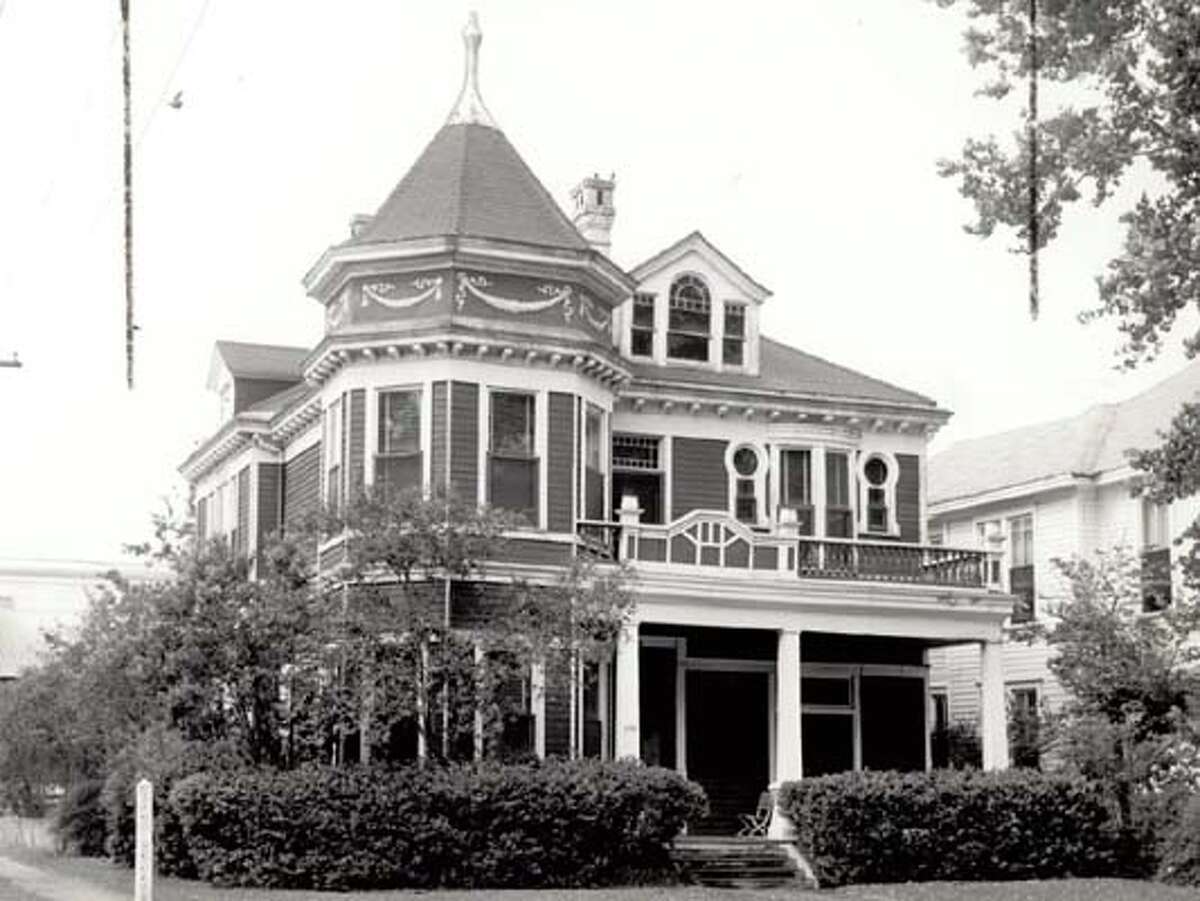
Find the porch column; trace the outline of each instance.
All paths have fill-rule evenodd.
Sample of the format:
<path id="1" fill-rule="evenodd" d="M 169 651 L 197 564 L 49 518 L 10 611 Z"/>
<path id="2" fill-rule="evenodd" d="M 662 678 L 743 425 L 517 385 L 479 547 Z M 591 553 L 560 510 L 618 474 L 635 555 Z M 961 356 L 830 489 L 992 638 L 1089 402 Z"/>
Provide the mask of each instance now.
<path id="1" fill-rule="evenodd" d="M 1006 707 L 1002 665 L 1002 647 L 1000 641 L 983 641 L 981 647 L 982 689 L 981 693 L 982 733 L 982 762 L 984 770 L 1008 769 L 1009 765 Z"/>
<path id="2" fill-rule="evenodd" d="M 546 729 L 545 666 L 544 661 L 538 659 L 531 664 L 530 679 L 530 711 L 533 717 L 534 729 L 534 752 L 538 758 L 546 758 Z"/>
<path id="3" fill-rule="evenodd" d="M 785 629 L 779 632 L 777 641 L 776 684 L 775 777 L 770 787 L 775 801 L 774 810 L 769 829 L 769 836 L 773 838 L 789 838 L 795 835 L 794 826 L 779 808 L 779 790 L 782 783 L 799 780 L 802 776 L 801 664 L 799 631 Z"/>
<path id="4" fill-rule="evenodd" d="M 640 701 L 638 625 L 631 622 L 622 628 L 617 642 L 616 665 L 616 708 L 615 757 L 640 759 Z"/>

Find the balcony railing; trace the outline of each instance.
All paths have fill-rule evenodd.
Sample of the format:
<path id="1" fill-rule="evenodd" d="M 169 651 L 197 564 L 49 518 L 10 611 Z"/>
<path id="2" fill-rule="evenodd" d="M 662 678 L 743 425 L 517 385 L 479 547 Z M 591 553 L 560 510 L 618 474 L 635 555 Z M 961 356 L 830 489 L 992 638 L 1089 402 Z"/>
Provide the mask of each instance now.
<path id="1" fill-rule="evenodd" d="M 720 511 L 695 511 L 665 526 L 632 521 L 637 510 L 622 510 L 624 523 L 587 520 L 578 522 L 579 551 L 601 560 L 772 573 L 784 578 L 849 580 L 975 588 L 984 588 L 989 553 L 985 551 L 895 542 L 799 536 L 793 523 L 782 523 L 771 532 L 753 529 Z"/>

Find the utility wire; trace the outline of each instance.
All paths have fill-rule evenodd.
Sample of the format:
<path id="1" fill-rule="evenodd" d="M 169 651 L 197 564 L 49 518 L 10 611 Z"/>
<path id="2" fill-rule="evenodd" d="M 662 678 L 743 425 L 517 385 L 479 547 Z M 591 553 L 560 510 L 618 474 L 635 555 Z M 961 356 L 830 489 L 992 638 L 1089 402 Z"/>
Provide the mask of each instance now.
<path id="1" fill-rule="evenodd" d="M 1028 237 L 1029 271 L 1029 301 L 1031 318 L 1036 320 L 1039 313 L 1039 269 L 1038 264 L 1039 242 L 1039 207 L 1037 172 L 1038 162 L 1038 51 L 1036 34 L 1037 16 L 1037 0 L 1029 0 L 1029 42 L 1030 61 L 1028 105 L 1029 179 Z"/>

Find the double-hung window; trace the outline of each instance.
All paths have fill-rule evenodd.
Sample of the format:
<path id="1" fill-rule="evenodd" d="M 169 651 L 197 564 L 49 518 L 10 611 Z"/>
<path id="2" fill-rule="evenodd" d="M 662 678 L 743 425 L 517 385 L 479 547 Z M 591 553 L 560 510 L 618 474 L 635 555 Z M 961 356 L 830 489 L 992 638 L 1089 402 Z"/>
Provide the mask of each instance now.
<path id="1" fill-rule="evenodd" d="M 807 449 L 792 449 L 781 451 L 782 479 L 782 506 L 795 511 L 800 534 L 811 536 L 814 532 L 814 516 L 812 482 L 812 452 Z"/>
<path id="2" fill-rule="evenodd" d="M 660 455 L 660 438 L 652 436 L 628 434 L 613 434 L 611 447 L 613 478 L 612 509 L 618 511 L 625 495 L 635 496 L 642 511 L 641 522 L 662 524 L 664 514 L 663 481 L 663 467 Z"/>
<path id="3" fill-rule="evenodd" d="M 667 344 L 667 354 L 668 358 L 705 362 L 709 360 L 709 342 L 711 331 L 711 302 L 709 290 L 705 282 L 695 275 L 685 274 L 678 277 L 670 287 Z"/>
<path id="4" fill-rule="evenodd" d="M 844 538 L 852 538 L 854 517 L 850 489 L 850 472 L 848 455 L 844 452 L 827 451 L 826 456 L 826 533 L 829 537 Z"/>
<path id="5" fill-rule="evenodd" d="M 538 524 L 538 460 L 535 449 L 536 398 L 530 393 L 503 391 L 493 391 L 490 396 L 489 451 L 489 471 L 490 503 L 495 507 L 524 515 L 532 526 Z"/>
<path id="6" fill-rule="evenodd" d="M 1142 607 L 1144 612 L 1155 612 L 1170 606 L 1172 595 L 1169 520 L 1169 509 L 1167 505 L 1154 503 L 1148 499 L 1142 499 L 1142 556 L 1141 561 Z"/>
<path id="7" fill-rule="evenodd" d="M 421 391 L 414 389 L 381 391 L 378 395 L 378 430 L 375 463 L 375 485 L 389 495 L 421 488 L 423 475 L 421 445 Z"/>
<path id="8" fill-rule="evenodd" d="M 980 549 L 991 553 L 986 562 L 986 582 L 988 586 L 997 587 L 1001 586 L 1001 563 L 998 552 L 1002 547 L 1004 541 L 1001 520 L 1000 519 L 980 521 L 975 524 L 977 545 Z"/>
<path id="9" fill-rule="evenodd" d="M 339 397 L 328 406 L 325 411 L 323 445 L 325 480 L 325 503 L 330 510 L 340 514 L 342 507 L 344 409 L 343 398 Z"/>
<path id="10" fill-rule="evenodd" d="M 603 425 L 603 411 L 599 408 L 587 403 L 584 414 L 584 510 L 586 519 L 598 520 L 603 518 L 604 512 L 605 480 L 602 457 Z"/>
<path id="11" fill-rule="evenodd" d="M 746 317 L 746 308 L 744 304 L 725 302 L 724 314 L 723 363 L 727 366 L 745 366 Z"/>
<path id="12" fill-rule="evenodd" d="M 648 357 L 653 356 L 653 342 L 655 311 L 655 294 L 639 292 L 635 294 L 633 300 L 630 342 L 631 354 L 635 356 Z"/>
<path id="13" fill-rule="evenodd" d="M 1012 617 L 1014 623 L 1030 622 L 1035 616 L 1035 586 L 1033 548 L 1033 516 L 1028 514 L 1010 518 L 1010 552 L 1009 591 L 1016 597 Z"/>

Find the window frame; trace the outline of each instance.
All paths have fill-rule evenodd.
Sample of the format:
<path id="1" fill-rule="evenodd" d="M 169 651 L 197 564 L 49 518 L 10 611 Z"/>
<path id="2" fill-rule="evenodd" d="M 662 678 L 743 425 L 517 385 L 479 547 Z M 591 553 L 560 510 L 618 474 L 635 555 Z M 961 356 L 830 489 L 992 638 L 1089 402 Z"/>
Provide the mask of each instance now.
<path id="1" fill-rule="evenodd" d="M 340 513 L 344 499 L 345 465 L 344 445 L 345 441 L 345 397 L 340 395 L 325 407 L 322 428 L 322 501 L 336 513 Z"/>
<path id="2" fill-rule="evenodd" d="M 722 305 L 722 322 L 723 326 L 720 356 L 722 367 L 734 369 L 745 369 L 748 365 L 749 304 L 739 300 L 725 300 Z M 730 331 L 731 314 L 737 310 L 741 321 L 740 332 L 735 334 Z M 736 346 L 739 352 L 737 361 L 730 361 L 730 350 L 732 346 Z"/>
<path id="3" fill-rule="evenodd" d="M 898 519 L 896 489 L 899 477 L 899 466 L 895 455 L 886 450 L 870 449 L 859 454 L 856 469 L 858 484 L 858 533 L 875 536 L 896 537 L 900 533 Z M 882 492 L 885 523 L 882 528 L 873 527 L 871 513 L 880 506 L 869 502 L 873 491 Z M 867 478 L 867 468 L 873 461 L 878 461 L 885 466 L 885 478 L 882 485 L 876 485 Z"/>
<path id="4" fill-rule="evenodd" d="M 780 509 L 795 509 L 800 535 L 811 536 L 816 534 L 817 507 L 816 502 L 816 463 L 818 456 L 811 445 L 785 445 L 778 448 L 778 486 L 779 500 L 776 515 L 778 519 Z M 793 503 L 789 495 L 789 480 L 790 467 L 788 461 L 791 454 L 802 454 L 807 456 L 807 499 L 802 503 Z"/>
<path id="5" fill-rule="evenodd" d="M 423 383 L 381 386 L 374 390 L 373 419 L 366 424 L 372 427 L 375 436 L 371 453 L 372 485 L 379 485 L 381 465 L 386 465 L 387 461 L 415 460 L 418 468 L 416 483 L 412 487 L 423 491 L 425 484 L 426 417 L 425 400 L 427 392 Z M 414 395 L 416 403 L 416 437 L 414 450 L 406 452 L 383 450 L 385 421 L 384 406 L 387 397 L 398 394 Z"/>
<path id="6" fill-rule="evenodd" d="M 631 302 L 630 313 L 630 356 L 646 359 L 653 359 L 655 355 L 655 339 L 657 308 L 657 293 L 639 291 L 634 294 Z M 648 341 L 648 347 L 644 353 L 639 352 L 636 348 L 637 343 L 634 339 L 638 336 L 644 336 Z M 638 308 L 649 311 L 649 325 L 638 323 Z"/>
<path id="7" fill-rule="evenodd" d="M 491 385 L 486 388 L 487 405 L 486 412 L 486 500 L 489 505 L 524 515 L 528 521 L 526 527 L 535 530 L 542 528 L 545 509 L 543 494 L 543 460 L 539 450 L 539 398 L 543 396 L 542 392 L 525 388 L 502 385 Z M 529 450 L 527 454 L 517 454 L 508 450 L 498 451 L 495 446 L 495 429 L 496 399 L 498 395 L 520 396 L 527 400 L 529 413 L 527 428 Z M 495 491 L 497 480 L 494 473 L 496 461 L 523 462 L 527 464 L 532 478 L 530 507 L 519 509 L 498 505 L 495 500 Z"/>
<path id="8" fill-rule="evenodd" d="M 854 539 L 856 535 L 857 521 L 855 515 L 854 501 L 855 495 L 855 468 L 852 462 L 853 450 L 842 447 L 825 447 L 824 452 L 824 460 L 822 477 L 824 481 L 824 503 L 821 511 L 823 536 L 833 538 Z M 845 462 L 845 504 L 836 504 L 831 502 L 831 488 L 834 483 L 829 477 L 832 460 L 840 456 Z M 850 534 L 845 536 L 833 535 L 830 529 L 831 517 L 835 515 L 842 517 L 849 525 Z"/>
<path id="9" fill-rule="evenodd" d="M 769 458 L 763 445 L 755 441 L 730 441 L 726 447 L 725 464 L 728 477 L 728 506 L 727 510 L 732 517 L 742 524 L 752 528 L 762 526 L 766 520 L 766 503 L 765 492 Z M 751 450 L 756 456 L 756 466 L 754 471 L 747 475 L 740 473 L 735 464 L 735 458 L 743 450 Z M 751 499 L 754 506 L 754 516 L 752 520 L 739 516 L 739 503 Z M 753 493 L 742 493 L 748 488 Z"/>
<path id="10" fill-rule="evenodd" d="M 665 356 L 668 361 L 703 365 L 712 364 L 714 354 L 712 349 L 714 329 L 713 321 L 714 309 L 711 290 L 706 279 L 696 272 L 680 272 L 671 281 L 667 298 L 667 323 Z M 707 323 L 704 331 L 675 328 L 671 318 L 677 309 L 677 303 L 683 303 L 684 299 L 676 295 L 685 287 L 695 286 L 703 291 L 704 297 L 702 301 L 690 301 L 704 304 Z M 704 353 L 702 357 L 672 353 L 672 338 L 676 336 L 704 340 Z M 681 313 L 700 312 L 679 307 Z"/>

